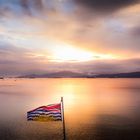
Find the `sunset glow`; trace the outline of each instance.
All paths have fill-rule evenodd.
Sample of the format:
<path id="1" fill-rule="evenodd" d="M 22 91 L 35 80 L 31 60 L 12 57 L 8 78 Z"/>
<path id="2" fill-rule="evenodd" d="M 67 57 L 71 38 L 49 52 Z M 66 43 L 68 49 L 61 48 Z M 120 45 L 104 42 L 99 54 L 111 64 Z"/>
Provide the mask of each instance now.
<path id="1" fill-rule="evenodd" d="M 93 60 L 93 56 L 92 52 L 90 52 L 79 49 L 72 47 L 71 47 L 67 45 L 68 46 L 62 46 L 57 49 L 56 48 L 53 52 L 52 61 L 59 62 L 64 62 L 73 61 L 74 63 L 74 61 L 78 62 L 76 61 L 80 62 Z"/>
<path id="2" fill-rule="evenodd" d="M 134 2 L 127 0 L 123 1 L 119 0 L 101 0 L 39 0 L 1 0 L 0 3 L 0 43 L 0 76 L 14 76 L 32 73 L 44 73 L 50 71 L 56 72 L 57 71 L 74 71 L 90 73 L 117 73 L 134 72 L 140 70 L 140 46 L 139 48 L 140 40 L 140 28 L 139 24 L 140 14 L 140 4 L 139 0 L 134 0 Z"/>
<path id="3" fill-rule="evenodd" d="M 67 139 L 72 140 L 85 140 L 89 139 L 94 140 L 140 140 L 140 111 L 138 111 L 140 107 L 140 0 L 0 0 L 0 108 L 1 112 L 0 121 L 0 140 L 63 140 Z"/>
<path id="4" fill-rule="evenodd" d="M 85 51 L 72 48 L 64 48 L 66 49 L 56 51 L 53 56 L 52 60 L 50 61 L 59 62 L 80 62 L 89 61 L 103 59 L 112 59 L 116 58 L 115 56 L 108 54 L 104 55 L 106 54 L 97 54 L 90 52 Z"/>
<path id="5" fill-rule="evenodd" d="M 117 56 L 110 54 L 106 54 L 96 53 L 92 51 L 81 49 L 78 47 L 74 46 L 64 43 L 62 43 L 58 44 L 60 43 L 56 44 L 52 46 L 51 47 L 51 54 L 49 58 L 49 61 L 54 62 L 83 62 L 95 60 L 101 60 L 105 59 L 110 60 L 118 58 Z"/>

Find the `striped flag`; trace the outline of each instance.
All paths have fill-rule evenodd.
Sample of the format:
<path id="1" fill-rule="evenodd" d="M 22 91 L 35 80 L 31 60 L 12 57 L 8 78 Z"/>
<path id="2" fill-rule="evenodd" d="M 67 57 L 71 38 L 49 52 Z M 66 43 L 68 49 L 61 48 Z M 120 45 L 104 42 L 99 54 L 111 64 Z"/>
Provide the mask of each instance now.
<path id="1" fill-rule="evenodd" d="M 27 120 L 30 121 L 62 121 L 61 108 L 61 103 L 57 103 L 59 104 L 53 104 L 45 106 L 42 106 L 35 109 L 27 112 Z"/>

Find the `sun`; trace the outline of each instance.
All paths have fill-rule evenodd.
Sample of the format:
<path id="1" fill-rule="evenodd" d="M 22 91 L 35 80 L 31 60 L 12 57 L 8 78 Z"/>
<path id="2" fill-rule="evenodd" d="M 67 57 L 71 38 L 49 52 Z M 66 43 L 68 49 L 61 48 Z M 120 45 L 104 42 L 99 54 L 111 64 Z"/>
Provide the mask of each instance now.
<path id="1" fill-rule="evenodd" d="M 53 50 L 52 55 L 52 60 L 50 61 L 61 62 L 78 62 L 89 61 L 93 59 L 93 54 L 91 52 L 79 49 L 78 48 L 67 45 L 63 46 L 57 47 L 57 49 Z"/>

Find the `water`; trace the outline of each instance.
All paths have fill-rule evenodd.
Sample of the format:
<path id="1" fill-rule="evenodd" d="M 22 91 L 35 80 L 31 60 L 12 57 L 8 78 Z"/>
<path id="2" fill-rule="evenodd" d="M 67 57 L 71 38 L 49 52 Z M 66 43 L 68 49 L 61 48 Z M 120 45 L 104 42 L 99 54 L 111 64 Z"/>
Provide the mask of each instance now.
<path id="1" fill-rule="evenodd" d="M 140 95 L 140 79 L 75 79 L 70 79 L 60 78 L 56 79 L 10 79 L 0 80 L 0 140 L 62 140 L 63 137 L 62 132 L 62 122 L 26 122 L 26 112 L 37 107 L 44 105 L 60 102 L 60 97 L 63 96 L 64 98 L 65 115 L 66 127 L 66 134 L 68 140 L 139 140 L 140 138 Z"/>

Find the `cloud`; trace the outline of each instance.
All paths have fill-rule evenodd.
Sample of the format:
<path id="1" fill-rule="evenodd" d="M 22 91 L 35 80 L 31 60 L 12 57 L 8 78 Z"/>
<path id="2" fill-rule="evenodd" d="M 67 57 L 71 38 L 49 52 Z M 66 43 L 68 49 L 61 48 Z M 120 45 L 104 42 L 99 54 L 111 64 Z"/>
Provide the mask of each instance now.
<path id="1" fill-rule="evenodd" d="M 81 63 L 68 63 L 70 62 L 64 63 L 50 62 L 46 60 L 46 62 L 44 57 L 36 56 L 36 54 L 34 51 L 34 50 L 19 48 L 15 46 L 8 44 L 2 44 L 4 45 L 0 45 L 0 75 L 5 76 L 13 76 L 29 74 L 40 74 L 44 73 L 64 70 L 80 72 L 95 73 L 95 74 L 104 73 L 112 73 L 127 72 L 140 71 L 140 59 L 135 59 L 117 60 L 97 60 L 84 63 L 80 62 Z"/>
<path id="2" fill-rule="evenodd" d="M 41 66 L 42 68 L 44 64 L 42 59 L 41 62 L 39 57 L 34 57 L 33 54 L 34 52 L 29 49 L 20 48 L 12 45 L 10 44 L 6 44 L 0 44 L 0 75 L 5 75 L 3 76 L 12 75 L 18 75 L 26 73 L 35 72 L 33 71 L 40 72 L 40 68 Z M 41 70 L 42 71 L 45 69 L 43 68 Z"/>
<path id="3" fill-rule="evenodd" d="M 80 12 L 84 15 L 83 16 L 87 15 L 87 16 L 91 15 L 95 15 L 99 13 L 101 13 L 104 15 L 105 13 L 112 14 L 111 12 L 113 12 L 128 6 L 136 4 L 140 2 L 140 0 L 65 0 L 63 1 L 55 0 L 16 0 L 0 0 L 0 9 L 1 13 L 10 13 L 11 11 L 15 14 L 17 15 L 24 14 L 35 16 L 41 16 L 41 14 L 45 14 L 47 11 L 47 13 L 52 12 L 56 13 L 61 11 L 62 12 L 69 13 L 73 12 L 76 13 Z"/>
<path id="4" fill-rule="evenodd" d="M 140 42 L 139 38 L 140 34 L 140 7 L 139 0 L 66 0 L 62 1 L 52 0 L 0 0 L 0 70 L 0 74 L 13 74 L 31 72 L 40 72 L 62 70 L 86 71 L 99 72 L 120 72 L 140 70 L 138 65 L 139 65 L 140 48 L 139 46 Z M 68 44 L 76 48 L 99 54 L 115 56 L 116 60 L 102 60 L 90 62 L 86 64 L 84 63 L 69 63 L 71 64 L 49 62 L 49 54 L 53 48 L 57 48 L 62 49 L 61 44 Z"/>
<path id="5" fill-rule="evenodd" d="M 40 14 L 43 9 L 43 4 L 42 0 L 32 0 L 34 1 L 30 0 L 7 0 L 3 1 L 5 0 L 0 0 L 0 11 L 1 15 L 12 14 L 18 16 L 23 15 L 25 14 L 29 16 L 33 16 L 37 15 L 38 12 L 40 12 Z"/>
<path id="6" fill-rule="evenodd" d="M 107 12 L 115 11 L 119 9 L 130 5 L 135 4 L 139 2 L 140 2 L 139 0 L 73 0 L 79 5 L 80 5 L 88 10 L 96 11 L 100 13 L 101 11 L 101 13 L 105 12 L 109 13 Z"/>
<path id="7" fill-rule="evenodd" d="M 131 35 L 136 37 L 139 38 L 140 36 L 140 26 L 136 26 L 130 29 L 130 33 Z"/>

